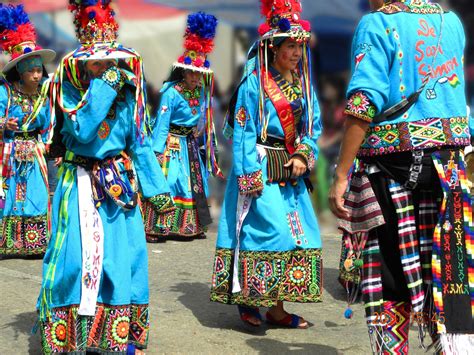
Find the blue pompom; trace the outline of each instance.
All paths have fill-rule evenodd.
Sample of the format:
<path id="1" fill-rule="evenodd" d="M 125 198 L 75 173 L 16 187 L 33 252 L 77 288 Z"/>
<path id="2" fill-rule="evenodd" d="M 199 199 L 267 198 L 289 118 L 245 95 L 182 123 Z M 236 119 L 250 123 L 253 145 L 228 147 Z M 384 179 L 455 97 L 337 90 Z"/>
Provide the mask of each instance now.
<path id="1" fill-rule="evenodd" d="M 90 20 L 91 19 L 94 19 L 96 15 L 96 12 L 95 11 L 91 11 L 88 16 Z"/>
<path id="2" fill-rule="evenodd" d="M 214 38 L 215 36 L 217 24 L 217 19 L 215 16 L 201 12 L 197 12 L 189 15 L 188 17 L 187 24 L 188 29 L 191 33 L 196 34 L 203 38 L 210 39 Z"/>
<path id="3" fill-rule="evenodd" d="M 345 311 L 344 313 L 344 317 L 347 319 L 351 319 L 353 315 L 353 311 L 352 309 L 348 307 Z"/>
<path id="4" fill-rule="evenodd" d="M 10 4 L 8 5 L 4 5 L 0 6 L 0 32 L 3 32 L 5 30 L 16 30 L 19 25 L 25 24 L 30 22 L 28 16 L 24 10 L 24 6 L 22 5 L 15 6 Z"/>
<path id="5" fill-rule="evenodd" d="M 82 3 L 79 5 L 85 6 L 83 7 L 94 6 L 98 3 L 98 0 L 83 0 L 78 2 Z"/>
<path id="6" fill-rule="evenodd" d="M 283 18 L 279 20 L 278 25 L 279 29 L 283 32 L 286 32 L 290 30 L 291 28 L 291 24 L 289 20 L 285 18 Z"/>
<path id="7" fill-rule="evenodd" d="M 25 48 L 23 52 L 24 54 L 32 52 L 32 49 L 28 47 L 26 48 Z"/>
<path id="8" fill-rule="evenodd" d="M 208 68 L 210 67 L 210 62 L 207 60 L 205 60 L 204 65 L 207 69 Z"/>
<path id="9" fill-rule="evenodd" d="M 192 59 L 189 57 L 185 57 L 184 62 L 184 64 L 189 65 L 193 64 L 192 63 Z"/>

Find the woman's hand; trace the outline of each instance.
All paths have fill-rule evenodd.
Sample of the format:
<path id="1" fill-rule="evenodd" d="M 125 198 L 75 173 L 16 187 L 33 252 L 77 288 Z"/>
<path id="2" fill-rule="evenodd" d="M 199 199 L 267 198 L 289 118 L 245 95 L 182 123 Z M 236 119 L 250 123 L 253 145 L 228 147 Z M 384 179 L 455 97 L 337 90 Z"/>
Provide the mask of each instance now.
<path id="1" fill-rule="evenodd" d="M 7 130 L 14 131 L 18 131 L 19 127 L 18 126 L 18 119 L 16 118 L 9 118 L 5 125 Z"/>
<path id="2" fill-rule="evenodd" d="M 296 178 L 297 178 L 301 176 L 306 173 L 307 169 L 307 166 L 305 161 L 302 157 L 298 156 L 294 156 L 283 166 L 286 168 L 291 168 L 292 172 L 291 177 Z"/>

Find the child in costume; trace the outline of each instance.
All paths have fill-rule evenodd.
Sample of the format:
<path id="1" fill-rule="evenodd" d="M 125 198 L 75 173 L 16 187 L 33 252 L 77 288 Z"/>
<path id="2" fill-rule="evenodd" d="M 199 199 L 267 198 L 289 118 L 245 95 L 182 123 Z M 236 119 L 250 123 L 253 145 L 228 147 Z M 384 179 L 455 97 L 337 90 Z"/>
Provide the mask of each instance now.
<path id="1" fill-rule="evenodd" d="M 74 14 L 76 30 L 81 46 L 63 59 L 53 79 L 51 94 L 60 116 L 57 121 L 65 151 L 63 163 L 60 168 L 58 186 L 53 199 L 53 231 L 50 245 L 44 258 L 42 287 L 38 303 L 43 352 L 48 354 L 54 352 L 84 354 L 89 351 L 112 354 L 138 354 L 147 346 L 149 325 L 148 310 L 149 299 L 147 250 L 142 217 L 137 204 L 139 187 L 142 194 L 161 214 L 174 208 L 166 181 L 153 153 L 146 130 L 145 85 L 141 58 L 135 51 L 116 42 L 118 26 L 114 18 L 114 14 L 109 0 L 89 1 L 70 0 L 70 7 Z"/>
<path id="2" fill-rule="evenodd" d="M 36 44 L 36 32 L 21 4 L 17 6 L 0 4 L 0 44 L 4 51 L 10 55 L 10 60 L 2 70 L 4 77 L 0 84 L 0 169 L 1 173 L 0 186 L 0 256 L 18 256 L 43 255 L 46 249 L 50 233 L 48 207 L 49 203 L 47 169 L 45 158 L 45 144 L 49 139 L 51 124 L 46 80 L 48 76 L 43 65 L 55 59 L 55 51 L 43 49 Z"/>
<path id="3" fill-rule="evenodd" d="M 300 18 L 301 5 L 298 0 L 286 1 L 262 0 L 262 13 L 267 21 L 259 27 L 261 37 L 251 49 L 242 80 L 231 102 L 226 132 L 233 138 L 233 168 L 229 176 L 221 218 L 219 224 L 210 300 L 228 304 L 238 304 L 242 320 L 256 326 L 261 324 L 260 306 L 271 307 L 266 314 L 267 322 L 286 327 L 305 328 L 309 325 L 303 318 L 286 312 L 283 307 L 283 302 L 320 302 L 322 293 L 321 274 L 322 264 L 320 232 L 308 191 L 311 187 L 307 178 L 314 165 L 318 152 L 316 142 L 321 132 L 318 102 L 311 84 L 311 65 L 309 44 L 310 24 Z"/>
<path id="4" fill-rule="evenodd" d="M 212 51 L 214 45 L 213 41 L 218 20 L 214 16 L 199 12 L 188 16 L 185 38 L 185 52 L 173 66 L 172 73 L 161 90 L 162 95 L 160 105 L 153 129 L 153 147 L 168 182 L 176 207 L 174 212 L 158 217 L 151 206 L 145 203 L 144 211 L 147 240 L 153 242 L 168 237 L 180 237 L 184 238 L 205 237 L 206 226 L 212 223 L 207 200 L 208 194 L 208 175 L 222 176 L 216 160 L 216 144 L 214 132 L 212 101 L 214 86 L 214 76 L 206 56 Z M 204 138 L 206 156 L 202 158 L 200 152 L 200 138 Z M 170 228 L 163 228 L 168 223 Z"/>

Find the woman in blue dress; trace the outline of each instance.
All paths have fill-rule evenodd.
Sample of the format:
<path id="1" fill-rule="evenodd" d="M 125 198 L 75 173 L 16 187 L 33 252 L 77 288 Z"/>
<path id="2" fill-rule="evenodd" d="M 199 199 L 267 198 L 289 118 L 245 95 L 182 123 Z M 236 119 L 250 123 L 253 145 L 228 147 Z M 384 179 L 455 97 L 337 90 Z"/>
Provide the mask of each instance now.
<path id="1" fill-rule="evenodd" d="M 10 256 L 21 257 L 44 254 L 50 234 L 48 208 L 49 203 L 47 169 L 44 155 L 50 129 L 49 101 L 42 89 L 47 77 L 43 64 L 53 60 L 55 56 L 55 51 L 40 48 L 36 44 L 35 30 L 22 6 L 0 5 L 0 40 L 2 48 L 12 56 L 2 71 L 5 77 L 0 84 L 0 114 L 1 118 L 0 167 L 1 174 L 0 187 L 0 256 Z"/>
<path id="2" fill-rule="evenodd" d="M 138 185 L 143 196 L 154 205 L 159 214 L 173 209 L 173 203 L 164 177 L 153 153 L 145 128 L 146 120 L 143 69 L 139 55 L 132 49 L 116 43 L 117 27 L 109 1 L 94 4 L 73 2 L 72 7 L 78 26 L 84 19 L 88 26 L 76 28 L 79 38 L 84 45 L 64 58 L 54 77 L 51 91 L 58 112 L 57 123 L 65 152 L 53 201 L 53 229 L 51 241 L 44 259 L 42 288 L 38 302 L 43 353 L 64 353 L 85 354 L 91 352 L 114 354 L 140 354 L 147 345 L 149 328 L 148 307 L 149 302 L 147 249 L 142 218 L 138 204 Z"/>
<path id="3" fill-rule="evenodd" d="M 216 144 L 214 138 L 214 128 L 212 114 L 213 73 L 210 69 L 210 64 L 206 57 L 212 51 L 217 19 L 213 16 L 201 12 L 189 15 L 185 37 L 185 52 L 174 65 L 173 71 L 161 90 L 162 95 L 160 105 L 153 129 L 153 147 L 168 182 L 176 207 L 174 212 L 158 217 L 151 206 L 144 204 L 144 211 L 147 240 L 152 243 L 168 237 L 189 239 L 195 237 L 204 237 L 208 226 L 212 221 L 207 201 L 209 175 L 221 176 L 215 155 Z M 203 157 L 200 149 L 201 145 L 205 146 Z M 169 224 L 169 229 L 162 226 Z"/>
<path id="4" fill-rule="evenodd" d="M 286 312 L 283 307 L 283 301 L 298 302 L 319 302 L 321 298 L 321 241 L 318 225 L 308 191 L 310 184 L 307 178 L 314 164 L 318 151 L 316 141 L 321 132 L 318 103 L 314 92 L 311 87 L 308 40 L 310 35 L 308 22 L 298 20 L 301 9 L 299 1 L 280 2 L 262 1 L 262 11 L 267 20 L 259 29 L 262 38 L 252 48 L 242 81 L 231 102 L 228 128 L 232 126 L 233 152 L 233 167 L 229 177 L 219 226 L 211 293 L 211 301 L 239 305 L 241 320 L 255 326 L 261 325 L 260 306 L 269 307 L 266 317 L 268 323 L 297 328 L 305 328 L 309 325 L 303 318 Z"/>

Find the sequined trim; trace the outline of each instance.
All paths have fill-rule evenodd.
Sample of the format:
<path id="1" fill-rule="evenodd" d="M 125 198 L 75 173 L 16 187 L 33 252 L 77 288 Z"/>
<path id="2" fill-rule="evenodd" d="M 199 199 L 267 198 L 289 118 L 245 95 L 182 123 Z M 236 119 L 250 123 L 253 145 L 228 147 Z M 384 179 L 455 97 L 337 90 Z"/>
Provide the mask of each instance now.
<path id="1" fill-rule="evenodd" d="M 285 301 L 306 303 L 321 301 L 322 287 L 322 258 L 320 249 L 304 249 L 281 252 L 249 251 L 239 251 L 239 275 L 233 275 L 233 267 L 234 251 L 230 249 L 216 249 L 211 291 L 211 301 L 229 304 L 243 304 L 251 306 L 261 306 L 270 307 L 276 305 L 277 301 Z M 242 292 L 232 293 L 232 277 L 238 277 Z"/>
<path id="2" fill-rule="evenodd" d="M 402 122 L 371 127 L 367 133 L 364 141 L 358 153 L 358 156 L 370 156 L 386 154 L 390 153 L 445 146 L 466 146 L 470 144 L 470 135 L 467 117 L 454 117 L 452 118 L 430 118 L 414 122 Z"/>
<path id="3" fill-rule="evenodd" d="M 261 169 L 255 172 L 241 175 L 237 177 L 238 182 L 238 186 L 240 193 L 246 193 L 255 192 L 263 190 L 263 178 Z"/>
<path id="4" fill-rule="evenodd" d="M 360 91 L 353 94 L 349 99 L 346 108 L 344 112 L 349 115 L 370 123 L 375 116 L 376 112 L 376 108 L 370 101 L 367 95 L 364 92 Z"/>

